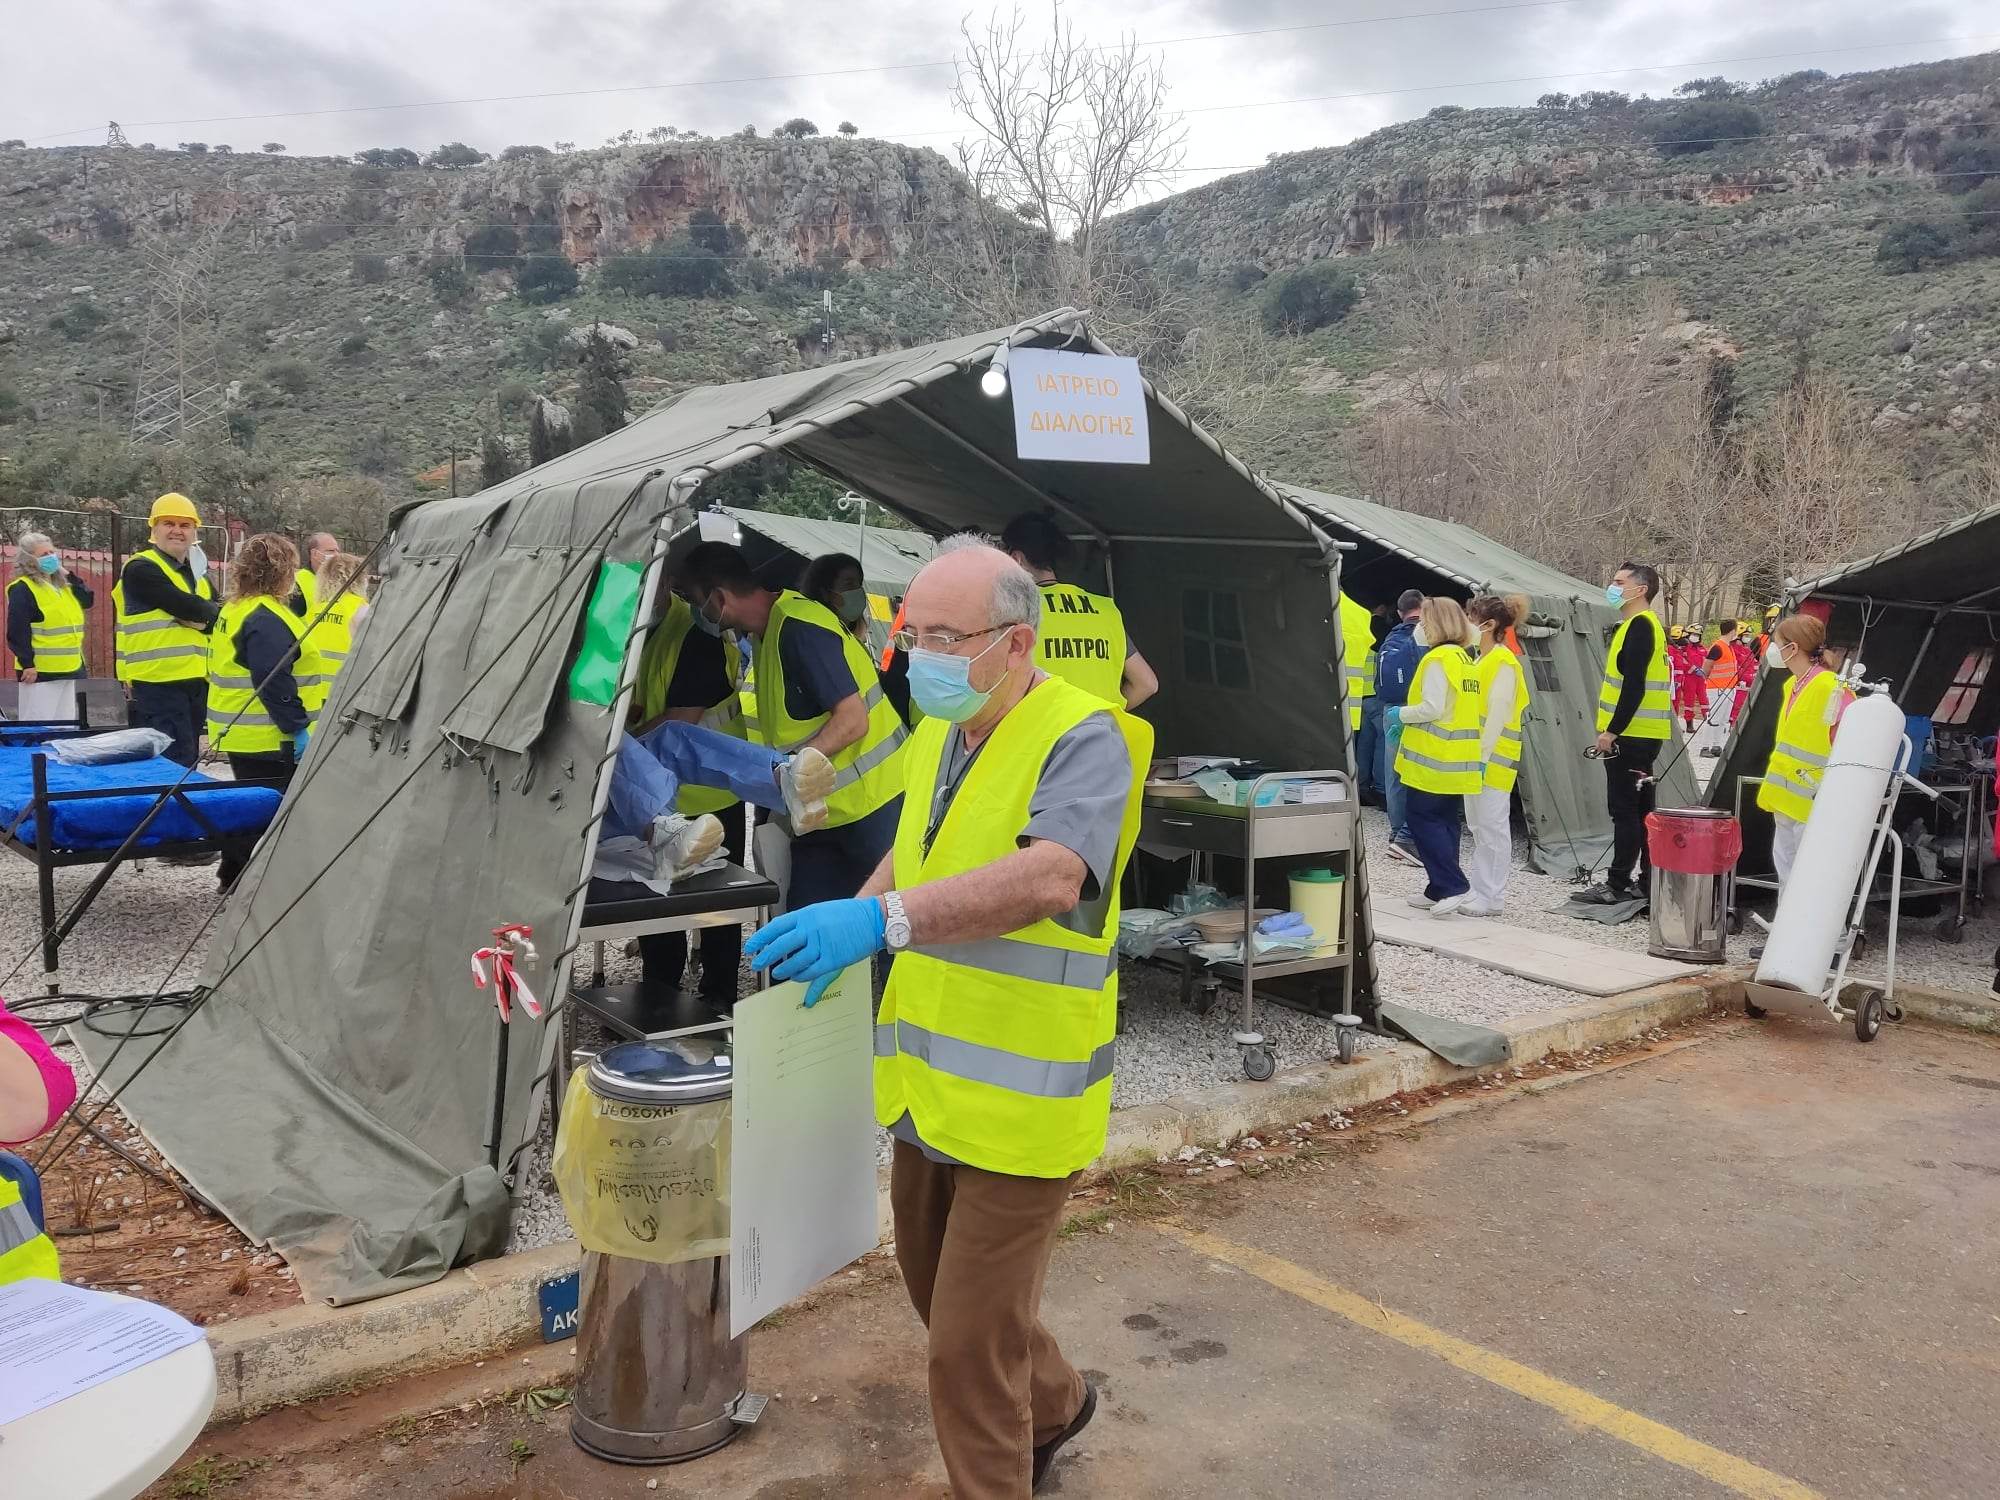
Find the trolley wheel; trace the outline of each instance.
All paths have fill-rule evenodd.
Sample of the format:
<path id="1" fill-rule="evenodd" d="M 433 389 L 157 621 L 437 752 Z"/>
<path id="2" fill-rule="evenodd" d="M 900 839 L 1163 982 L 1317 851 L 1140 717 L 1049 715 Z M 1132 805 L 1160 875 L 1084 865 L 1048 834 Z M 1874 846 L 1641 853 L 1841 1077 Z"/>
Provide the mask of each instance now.
<path id="1" fill-rule="evenodd" d="M 1964 923 L 1955 912 L 1940 918 L 1935 929 L 1935 935 L 1942 942 L 1954 945 L 1962 943 L 1964 935 Z"/>
<path id="2" fill-rule="evenodd" d="M 1732 936 L 1740 935 L 1743 930 L 1743 919 L 1741 911 L 1732 909 L 1727 913 L 1726 928 L 1727 934 Z"/>
<path id="3" fill-rule="evenodd" d="M 1336 1042 L 1338 1059 L 1343 1065 L 1352 1062 L 1357 1046 L 1356 1029 L 1352 1027 L 1342 1027 L 1337 1030 Z"/>
<path id="4" fill-rule="evenodd" d="M 1855 932 L 1850 951 L 1850 961 L 1858 963 L 1864 961 L 1871 945 L 1869 935 L 1865 930 Z"/>
<path id="5" fill-rule="evenodd" d="M 1899 1022 L 1903 1020 L 1905 1015 L 1904 1008 L 1891 1000 L 1885 999 L 1883 1009 L 1885 1019 L 1892 1022 Z"/>
<path id="6" fill-rule="evenodd" d="M 1245 1049 L 1243 1053 L 1243 1065 L 1246 1076 L 1252 1081 L 1263 1082 L 1268 1081 L 1275 1075 L 1275 1057 L 1268 1048 L 1255 1047 Z"/>
<path id="7" fill-rule="evenodd" d="M 1861 999 L 1855 1011 L 1854 1024 L 1858 1040 L 1865 1043 L 1873 1040 L 1879 1032 L 1884 1016 L 1884 1001 L 1881 992 L 1871 988 Z"/>
<path id="8" fill-rule="evenodd" d="M 1764 1007 L 1757 1004 L 1746 996 L 1743 1005 L 1745 1015 L 1752 1019 L 1762 1019 L 1768 1016 L 1768 1010 Z"/>

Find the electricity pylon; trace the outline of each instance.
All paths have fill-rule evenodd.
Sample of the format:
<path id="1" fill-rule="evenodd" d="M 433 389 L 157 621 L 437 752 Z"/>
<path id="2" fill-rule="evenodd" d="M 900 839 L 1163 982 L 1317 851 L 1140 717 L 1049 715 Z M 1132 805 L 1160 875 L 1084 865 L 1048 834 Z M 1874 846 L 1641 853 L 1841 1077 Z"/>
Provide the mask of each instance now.
<path id="1" fill-rule="evenodd" d="M 182 249 L 151 238 L 142 247 L 155 278 L 137 376 L 131 434 L 134 441 L 176 443 L 225 413 L 227 398 L 218 354 L 215 316 L 208 298 L 207 277 L 234 214 L 229 214 L 199 233 L 191 247 Z"/>

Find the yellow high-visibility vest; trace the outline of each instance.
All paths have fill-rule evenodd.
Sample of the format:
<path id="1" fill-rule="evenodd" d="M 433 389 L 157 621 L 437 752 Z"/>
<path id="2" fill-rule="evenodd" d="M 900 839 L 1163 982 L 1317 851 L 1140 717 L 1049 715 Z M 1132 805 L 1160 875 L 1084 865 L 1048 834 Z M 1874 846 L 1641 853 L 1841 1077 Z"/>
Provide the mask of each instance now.
<path id="1" fill-rule="evenodd" d="M 874 1074 L 875 1117 L 886 1127 L 908 1114 L 924 1142 L 972 1167 L 1024 1177 L 1061 1178 L 1089 1164 L 1104 1150 L 1110 1110 L 1116 1026 L 1118 887 L 1138 829 L 1140 787 L 1150 761 L 1153 738 L 1147 723 L 1113 709 L 1130 760 L 1132 777 L 1101 931 L 1081 934 L 1047 918 L 995 939 L 911 947 L 897 954 L 877 1017 Z M 1032 688 L 999 723 L 967 770 L 927 853 L 924 846 L 951 724 L 933 718 L 920 723 L 906 756 L 907 784 L 893 854 L 894 884 L 907 889 L 985 866 L 1016 852 L 1043 765 L 1060 737 L 1107 704 L 1064 678 L 1050 677 Z"/>
<path id="2" fill-rule="evenodd" d="M 1648 619 L 1653 627 L 1652 657 L 1648 663 L 1641 702 L 1623 733 L 1630 738 L 1668 740 L 1672 723 L 1671 673 L 1665 646 L 1666 632 L 1656 613 L 1648 608 L 1621 622 L 1611 639 L 1595 722 L 1597 732 L 1607 732 L 1617 705 L 1623 678 L 1618 656 L 1633 620 Z"/>
<path id="3" fill-rule="evenodd" d="M 295 672 L 295 680 L 311 725 L 315 727 L 330 694 L 331 686 L 351 649 L 353 620 L 367 602 L 360 594 L 345 590 L 322 611 L 309 603 L 299 660 Z"/>
<path id="4" fill-rule="evenodd" d="M 121 682 L 169 682 L 197 678 L 205 674 L 209 643 L 203 631 L 161 610 L 130 611 L 124 599 L 122 577 L 112 590 L 115 620 L 116 674 Z M 192 590 L 176 565 L 157 549 L 147 547 L 134 554 L 134 561 L 143 560 L 156 567 L 175 588 L 205 600 L 213 600 L 213 587 L 206 575 L 196 578 Z"/>
<path id="5" fill-rule="evenodd" d="M 779 594 L 754 653 L 757 719 L 765 743 L 787 755 L 809 742 L 827 722 L 828 713 L 796 720 L 787 713 L 780 641 L 790 620 L 822 627 L 836 635 L 869 716 L 863 737 L 830 757 L 835 770 L 835 789 L 827 800 L 827 828 L 840 827 L 857 821 L 887 804 L 903 790 L 900 753 L 909 734 L 883 691 L 875 668 L 866 650 L 826 607 L 789 589 Z"/>
<path id="6" fill-rule="evenodd" d="M 297 591 L 304 602 L 306 620 L 310 623 L 318 608 L 316 575 L 309 569 L 301 568 L 295 571 L 295 583 Z"/>
<path id="7" fill-rule="evenodd" d="M 1757 796 L 1758 807 L 1803 823 L 1808 819 L 1831 754 L 1835 726 L 1827 722 L 1833 701 L 1849 693 L 1836 672 L 1822 668 L 1801 685 L 1797 677 L 1786 681 L 1776 739 Z"/>
<path id="8" fill-rule="evenodd" d="M 17 672 L 32 665 L 43 678 L 68 676 L 82 671 L 86 611 L 68 584 L 53 584 L 39 575 L 23 573 L 9 587 L 25 588 L 39 607 L 40 618 L 31 624 L 30 634 L 34 657 L 33 663 L 15 662 Z"/>
<path id="9" fill-rule="evenodd" d="M 9 1177 L 0 1174 L 0 1285 L 30 1278 L 60 1279 L 59 1258 L 54 1242 L 35 1224 L 18 1185 Z"/>
<path id="10" fill-rule="evenodd" d="M 296 640 L 304 635 L 304 623 L 274 598 L 259 596 L 229 601 L 223 607 L 209 639 L 207 714 L 211 748 L 221 753 L 273 753 L 290 743 L 291 737 L 276 724 L 256 692 L 256 684 L 247 665 L 240 660 L 234 640 L 237 629 L 255 610 L 267 610 L 286 625 Z"/>
<path id="11" fill-rule="evenodd" d="M 1122 707 L 1124 666 L 1128 652 L 1128 638 L 1120 610 L 1110 598 L 1089 592 L 1074 585 L 1051 581 L 1039 585 L 1043 599 L 1035 653 L 1036 665 L 1049 674 L 1063 678 L 1106 701 Z"/>
<path id="12" fill-rule="evenodd" d="M 1407 704 L 1420 704 L 1425 673 L 1434 665 L 1443 672 L 1448 688 L 1448 704 L 1444 716 L 1436 722 L 1406 724 L 1402 731 L 1394 765 L 1395 774 L 1408 786 L 1440 795 L 1473 795 L 1484 785 L 1480 757 L 1480 688 L 1475 661 L 1463 645 L 1450 644 L 1429 649 L 1411 679 Z"/>
<path id="13" fill-rule="evenodd" d="M 1503 668 L 1512 666 L 1516 679 L 1516 692 L 1509 717 L 1485 762 L 1483 785 L 1488 788 L 1511 791 L 1516 783 L 1520 765 L 1522 719 L 1530 697 L 1527 674 L 1519 657 L 1505 645 L 1496 643 L 1479 657 L 1474 666 L 1479 685 L 1479 721 L 1483 732 L 1487 709 L 1495 679 Z"/>
<path id="14" fill-rule="evenodd" d="M 1340 597 L 1340 616 L 1345 694 L 1350 732 L 1358 733 L 1362 720 L 1362 700 L 1374 695 L 1374 657 L 1371 617 L 1366 607 L 1342 593 Z"/>
<path id="15" fill-rule="evenodd" d="M 638 681 L 639 721 L 648 724 L 667 710 L 666 697 L 685 643 L 694 625 L 692 608 L 676 595 L 643 648 Z M 698 722 L 704 727 L 742 740 L 750 738 L 739 693 L 734 687 L 721 701 L 707 708 Z M 737 803 L 741 799 L 723 789 L 683 783 L 676 800 L 677 810 L 688 816 L 718 812 Z M 735 645 L 725 639 L 722 643 L 726 671 L 733 684 L 739 676 L 740 665 Z"/>

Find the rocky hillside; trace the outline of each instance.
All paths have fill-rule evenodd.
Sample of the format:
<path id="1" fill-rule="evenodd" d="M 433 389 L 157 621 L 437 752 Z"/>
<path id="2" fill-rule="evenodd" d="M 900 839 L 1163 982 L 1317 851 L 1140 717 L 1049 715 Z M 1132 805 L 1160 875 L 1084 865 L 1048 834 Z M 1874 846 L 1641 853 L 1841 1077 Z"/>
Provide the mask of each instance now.
<path id="1" fill-rule="evenodd" d="M 1288 272 L 1327 259 L 1351 270 L 1365 294 L 1345 321 L 1288 343 L 1297 388 L 1258 456 L 1276 469 L 1343 482 L 1332 430 L 1350 422 L 1406 358 L 1365 292 L 1432 240 L 1453 239 L 1479 260 L 1505 267 L 1565 253 L 1594 259 L 1607 286 L 1666 280 L 1703 344 L 1733 359 L 1738 392 L 1752 404 L 1776 391 L 1806 359 L 1869 401 L 1879 431 L 1905 440 L 1920 478 L 1962 462 L 2000 422 L 2000 191 L 1981 175 L 2000 176 L 2000 53 L 1832 79 L 1799 76 L 1696 101 L 1553 96 L 1540 108 L 1462 110 L 1448 105 L 1340 148 L 1286 154 L 1250 171 L 1147 205 L 1117 222 L 1123 243 L 1156 268 L 1201 280 L 1221 295 L 1257 300 Z M 1882 259 L 1884 236 L 1906 220 L 1956 235 L 1953 251 L 1909 267 Z M 1676 130 L 1682 110 L 1741 124 Z"/>
<path id="2" fill-rule="evenodd" d="M 578 264 L 655 246 L 687 228 L 693 215 L 707 211 L 741 233 L 746 251 L 778 270 L 822 262 L 878 269 L 896 264 L 920 226 L 950 223 L 965 207 L 964 179 L 935 151 L 842 137 L 797 140 L 730 137 L 563 153 L 538 150 L 458 168 L 361 166 L 345 159 L 75 148 L 0 153 L 0 210 L 10 237 L 39 234 L 58 246 L 115 245 L 133 236 L 173 238 L 226 223 L 233 234 L 262 247 L 286 247 L 333 228 L 367 231 L 378 249 L 460 250 L 477 229 L 493 224 L 554 229 L 551 247 Z"/>
<path id="3" fill-rule="evenodd" d="M 537 394 L 567 400 L 576 380 L 577 327 L 600 321 L 617 331 L 634 412 L 694 383 L 767 374 L 937 336 L 944 306 L 907 265 L 917 236 L 949 235 L 968 203 L 964 181 L 938 154 L 865 139 L 682 139 L 565 154 L 515 147 L 503 159 L 455 168 L 173 150 L 0 150 L 0 502 L 141 488 L 161 471 L 122 449 L 152 321 L 170 316 L 157 292 L 201 250 L 212 256 L 190 324 L 190 344 L 230 402 L 225 416 L 204 429 L 202 483 L 262 495 L 295 480 L 360 471 L 394 494 L 448 481 L 448 463 L 494 433 L 526 461 L 526 412 Z M 554 278 L 530 293 L 521 279 L 531 268 Z M 831 337 L 821 306 L 834 293 Z"/>

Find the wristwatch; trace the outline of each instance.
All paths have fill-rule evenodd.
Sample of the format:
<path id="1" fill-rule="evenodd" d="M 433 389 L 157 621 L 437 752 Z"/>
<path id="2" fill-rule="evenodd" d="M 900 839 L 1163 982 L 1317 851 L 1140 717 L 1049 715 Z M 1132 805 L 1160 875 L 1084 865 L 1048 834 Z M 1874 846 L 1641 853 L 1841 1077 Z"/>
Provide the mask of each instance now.
<path id="1" fill-rule="evenodd" d="M 899 892 L 891 890 L 880 895 L 884 916 L 884 931 L 886 946 L 890 952 L 900 952 L 908 948 L 911 942 L 911 926 Z"/>

